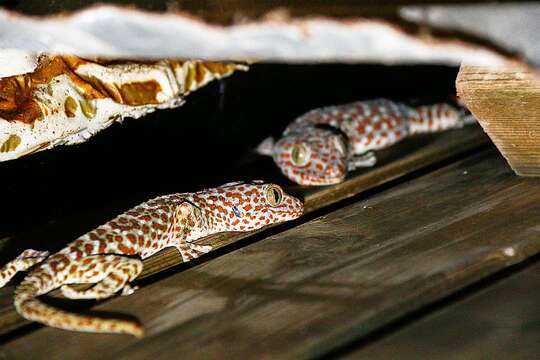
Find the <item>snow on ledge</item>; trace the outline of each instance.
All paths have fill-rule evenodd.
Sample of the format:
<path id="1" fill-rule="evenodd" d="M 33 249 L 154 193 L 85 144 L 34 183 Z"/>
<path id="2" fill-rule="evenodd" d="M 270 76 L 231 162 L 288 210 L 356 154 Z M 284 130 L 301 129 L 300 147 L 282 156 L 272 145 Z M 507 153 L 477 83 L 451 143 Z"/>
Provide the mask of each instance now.
<path id="1" fill-rule="evenodd" d="M 36 54 L 21 50 L 17 49 L 0 49 L 0 78 L 8 76 L 17 75 L 26 73 L 31 72 L 36 68 L 38 57 Z"/>
<path id="2" fill-rule="evenodd" d="M 154 13 L 126 8 L 102 5 L 88 8 L 71 14 L 46 17 L 36 17 L 26 16 L 0 9 L 0 48 L 14 48 L 31 52 L 68 53 L 80 56 L 97 56 L 113 58 L 190 58 L 220 60 L 247 60 L 297 63 L 302 62 L 364 62 L 390 64 L 417 63 L 432 63 L 458 66 L 463 61 L 470 65 L 487 66 L 497 66 L 506 65 L 515 59 L 484 45 L 454 38 L 440 37 L 430 34 L 427 28 L 425 33 L 417 34 L 408 33 L 398 24 L 383 20 L 355 18 L 345 20 L 320 17 L 298 18 L 265 18 L 250 23 L 225 26 L 209 24 L 190 15 L 179 13 Z"/>

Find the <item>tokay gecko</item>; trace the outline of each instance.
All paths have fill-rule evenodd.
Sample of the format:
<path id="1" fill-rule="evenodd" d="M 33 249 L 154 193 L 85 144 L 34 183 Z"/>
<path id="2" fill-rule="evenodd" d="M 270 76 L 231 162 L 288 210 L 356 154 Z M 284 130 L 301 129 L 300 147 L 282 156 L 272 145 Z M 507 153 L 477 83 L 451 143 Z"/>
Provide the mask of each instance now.
<path id="1" fill-rule="evenodd" d="M 371 167 L 377 162 L 373 151 L 388 147 L 411 135 L 436 132 L 462 127 L 466 124 L 475 122 L 474 118 L 463 109 L 459 109 L 445 103 L 414 107 L 386 99 L 376 99 L 335 106 L 324 107 L 310 111 L 299 117 L 286 128 L 281 138 L 275 144 L 272 138 L 268 138 L 261 143 L 257 149 L 260 154 L 272 156 L 282 173 L 291 180 L 302 185 L 328 185 L 342 182 L 348 172 L 360 167 Z"/>
<path id="2" fill-rule="evenodd" d="M 47 252 L 27 250 L 0 270 L 0 287 L 5 285 L 18 271 L 24 271 L 34 267 L 15 290 L 15 308 L 24 318 L 62 329 L 91 332 L 118 333 L 128 333 L 139 337 L 143 335 L 143 327 L 135 321 L 102 318 L 68 312 L 51 306 L 39 300 L 38 296 L 59 288 L 64 296 L 71 299 L 101 299 L 110 297 L 119 292 L 123 295 L 130 295 L 136 289 L 128 284 L 142 272 L 144 259 L 167 247 L 176 247 L 185 263 L 211 250 L 211 246 L 196 245 L 193 241 L 202 237 L 219 232 L 255 230 L 270 224 L 283 222 L 297 218 L 303 213 L 303 205 L 301 201 L 287 194 L 277 185 L 254 181 L 228 183 L 219 187 L 198 192 L 167 195 L 150 200 L 135 207 L 73 241 L 62 250 L 50 256 Z M 76 289 L 72 284 L 94 284 L 90 288 L 83 290 Z"/>

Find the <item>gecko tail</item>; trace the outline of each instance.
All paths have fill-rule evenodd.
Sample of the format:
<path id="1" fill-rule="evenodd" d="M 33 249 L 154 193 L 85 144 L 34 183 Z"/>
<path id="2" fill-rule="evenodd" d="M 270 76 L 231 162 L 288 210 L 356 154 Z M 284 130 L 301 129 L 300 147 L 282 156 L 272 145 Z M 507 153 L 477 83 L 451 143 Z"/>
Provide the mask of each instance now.
<path id="1" fill-rule="evenodd" d="M 34 284 L 23 280 L 23 281 L 16 291 L 14 304 L 17 311 L 25 319 L 38 322 L 48 326 L 66 330 L 85 332 L 125 334 L 129 334 L 141 339 L 144 335 L 144 328 L 136 321 L 103 318 L 72 313 L 56 308 L 40 301 L 37 297 L 41 292 Z"/>
<path id="2" fill-rule="evenodd" d="M 265 139 L 257 146 L 256 151 L 257 153 L 261 155 L 272 156 L 273 154 L 273 148 L 275 144 L 275 140 L 270 136 Z"/>
<path id="3" fill-rule="evenodd" d="M 435 103 L 435 104 L 419 106 L 415 108 L 415 116 L 412 116 L 409 121 L 409 134 L 432 133 L 448 130 L 461 128 L 465 125 L 476 123 L 475 117 L 465 108 L 456 107 L 447 103 Z"/>

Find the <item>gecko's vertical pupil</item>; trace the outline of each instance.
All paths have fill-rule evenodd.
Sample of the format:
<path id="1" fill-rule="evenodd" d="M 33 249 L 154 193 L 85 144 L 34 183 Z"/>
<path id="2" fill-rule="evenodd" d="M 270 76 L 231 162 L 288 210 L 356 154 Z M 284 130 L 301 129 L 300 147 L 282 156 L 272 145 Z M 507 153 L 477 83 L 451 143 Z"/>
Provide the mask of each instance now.
<path id="1" fill-rule="evenodd" d="M 278 206 L 281 202 L 283 197 L 282 192 L 282 190 L 276 186 L 275 186 L 268 188 L 266 196 L 268 203 L 272 206 Z"/>
<path id="2" fill-rule="evenodd" d="M 273 200 L 275 203 L 279 203 L 280 201 L 280 194 L 276 189 L 272 189 L 272 192 Z"/>

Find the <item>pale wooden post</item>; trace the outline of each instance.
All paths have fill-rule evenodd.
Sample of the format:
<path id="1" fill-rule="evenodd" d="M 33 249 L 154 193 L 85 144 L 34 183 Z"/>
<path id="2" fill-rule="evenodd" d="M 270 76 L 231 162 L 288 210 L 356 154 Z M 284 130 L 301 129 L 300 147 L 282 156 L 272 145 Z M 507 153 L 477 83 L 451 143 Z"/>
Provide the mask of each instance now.
<path id="1" fill-rule="evenodd" d="M 540 176 L 540 74 L 532 70 L 518 67 L 512 68 L 498 68 L 476 67 L 462 65 L 456 81 L 457 94 L 475 116 L 484 130 L 489 136 L 517 174 L 523 176 Z"/>

